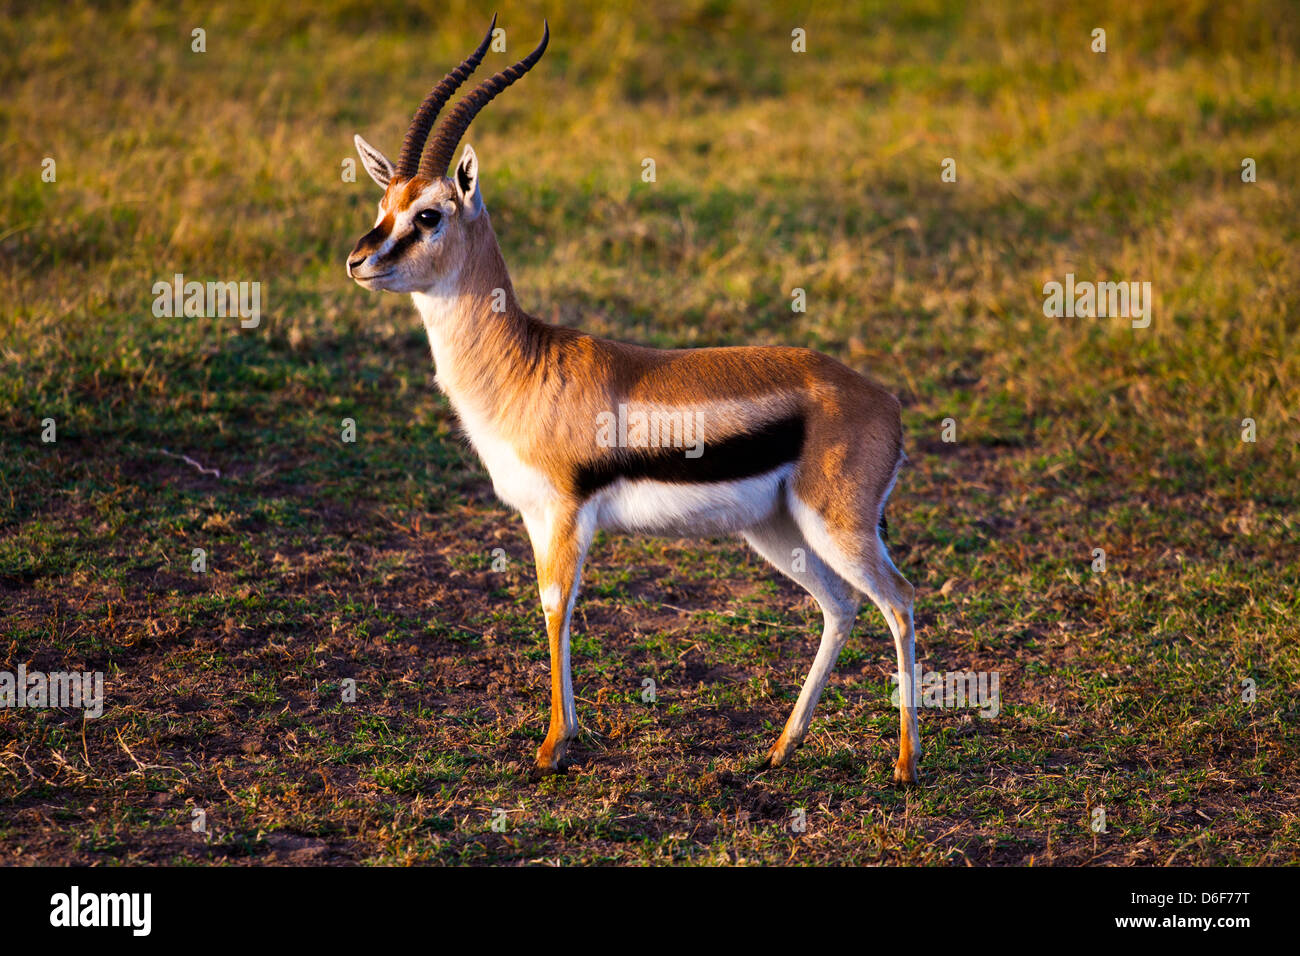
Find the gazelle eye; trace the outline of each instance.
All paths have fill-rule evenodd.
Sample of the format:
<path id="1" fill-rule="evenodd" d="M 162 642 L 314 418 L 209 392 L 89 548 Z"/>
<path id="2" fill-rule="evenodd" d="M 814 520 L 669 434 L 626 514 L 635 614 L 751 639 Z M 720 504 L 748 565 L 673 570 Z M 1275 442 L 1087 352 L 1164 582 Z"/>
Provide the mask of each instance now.
<path id="1" fill-rule="evenodd" d="M 442 214 L 438 209 L 428 208 L 417 213 L 416 218 L 420 225 L 431 228 L 437 226 L 440 222 L 442 218 Z"/>

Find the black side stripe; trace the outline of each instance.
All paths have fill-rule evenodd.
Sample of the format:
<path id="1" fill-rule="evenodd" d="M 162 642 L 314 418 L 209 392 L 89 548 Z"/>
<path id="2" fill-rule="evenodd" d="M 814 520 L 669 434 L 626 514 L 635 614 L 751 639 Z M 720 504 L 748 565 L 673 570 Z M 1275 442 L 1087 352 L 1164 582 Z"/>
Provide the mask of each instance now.
<path id="1" fill-rule="evenodd" d="M 755 431 L 732 436 L 717 442 L 704 441 L 699 458 L 686 458 L 685 449 L 678 447 L 643 448 L 614 448 L 601 458 L 578 465 L 574 475 L 574 485 L 580 497 L 584 499 L 621 478 L 631 480 L 645 479 L 682 484 L 735 481 L 765 473 L 798 459 L 805 439 L 805 423 L 803 417 L 798 415 L 767 422 Z"/>

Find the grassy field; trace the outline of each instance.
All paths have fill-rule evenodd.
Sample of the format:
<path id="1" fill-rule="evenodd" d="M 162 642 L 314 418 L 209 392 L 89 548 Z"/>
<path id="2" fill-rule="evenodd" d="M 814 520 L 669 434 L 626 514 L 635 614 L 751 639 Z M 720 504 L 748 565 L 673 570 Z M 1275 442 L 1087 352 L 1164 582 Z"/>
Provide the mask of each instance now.
<path id="1" fill-rule="evenodd" d="M 1300 27 L 1288 2 L 1015 3 L 692 3 L 503 5 L 509 52 L 488 55 L 494 71 L 531 47 L 549 15 L 552 47 L 536 70 L 483 113 L 467 137 L 479 153 L 486 200 L 525 308 L 600 335 L 664 346 L 782 343 L 818 347 L 884 383 L 902 398 L 910 461 L 890 504 L 891 549 L 917 590 L 918 655 L 923 670 L 998 672 L 1002 710 L 990 720 L 965 707 L 922 711 L 922 788 L 890 787 L 898 720 L 888 696 L 894 649 L 879 614 L 864 608 L 802 749 L 786 769 L 758 771 L 811 663 L 821 622 L 813 604 L 738 542 L 597 538 L 575 620 L 574 667 L 583 733 L 569 774 L 533 785 L 526 777 L 550 703 L 545 642 L 525 534 L 459 436 L 410 300 L 362 291 L 345 277 L 344 256 L 372 223 L 378 192 L 362 171 L 344 181 L 354 131 L 395 155 L 414 105 L 480 38 L 492 10 L 476 4 L 286 3 L 113 3 L 86 9 L 0 3 L 0 671 L 103 670 L 108 699 L 97 721 L 71 709 L 0 709 L 0 862 L 27 863 L 569 863 L 1204 864 L 1300 862 L 1300 335 Z M 1120 318 L 1046 318 L 1042 286 L 1065 278 L 1151 282 L 1156 302 L 1149 329 Z M 155 318 L 152 286 L 173 277 L 262 283 L 262 324 L 244 329 L 236 318 Z M 206 550 L 208 572 L 191 572 L 192 549 Z M 806 29 L 807 53 L 791 51 L 792 29 Z"/>

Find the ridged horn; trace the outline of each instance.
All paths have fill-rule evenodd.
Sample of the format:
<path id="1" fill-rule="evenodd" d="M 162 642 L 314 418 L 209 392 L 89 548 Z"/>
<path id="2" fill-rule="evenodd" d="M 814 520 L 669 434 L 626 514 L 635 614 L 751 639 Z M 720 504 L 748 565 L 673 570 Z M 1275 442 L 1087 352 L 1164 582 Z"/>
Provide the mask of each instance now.
<path id="1" fill-rule="evenodd" d="M 494 13 L 491 25 L 479 46 L 455 69 L 449 73 L 431 91 L 416 111 L 403 143 L 395 169 L 395 176 L 400 179 L 409 179 L 415 175 L 429 134 L 441 110 L 447 101 L 474 71 L 480 63 L 491 41 L 497 18 Z"/>
<path id="2" fill-rule="evenodd" d="M 486 80 L 460 100 L 441 123 L 419 166 L 419 173 L 431 178 L 439 178 L 446 175 L 454 152 L 471 122 L 487 103 L 531 69 L 541 57 L 549 43 L 549 24 L 544 21 L 544 34 L 538 46 L 522 60 Z"/>

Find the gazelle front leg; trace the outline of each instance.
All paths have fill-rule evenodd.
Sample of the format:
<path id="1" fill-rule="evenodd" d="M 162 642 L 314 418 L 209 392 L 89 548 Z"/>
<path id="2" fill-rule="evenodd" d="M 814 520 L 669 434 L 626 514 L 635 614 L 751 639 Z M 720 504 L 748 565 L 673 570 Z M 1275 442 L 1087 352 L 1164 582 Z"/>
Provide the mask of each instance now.
<path id="1" fill-rule="evenodd" d="M 565 765 L 564 760 L 569 742 L 577 737 L 578 729 L 570 663 L 570 620 L 577 593 L 583 563 L 594 529 L 590 520 L 584 518 L 580 510 L 565 506 L 557 506 L 544 516 L 525 516 L 525 522 L 533 544 L 540 595 L 545 618 L 550 653 L 551 707 L 548 733 L 538 752 L 533 772 L 535 778 L 559 772 Z"/>

